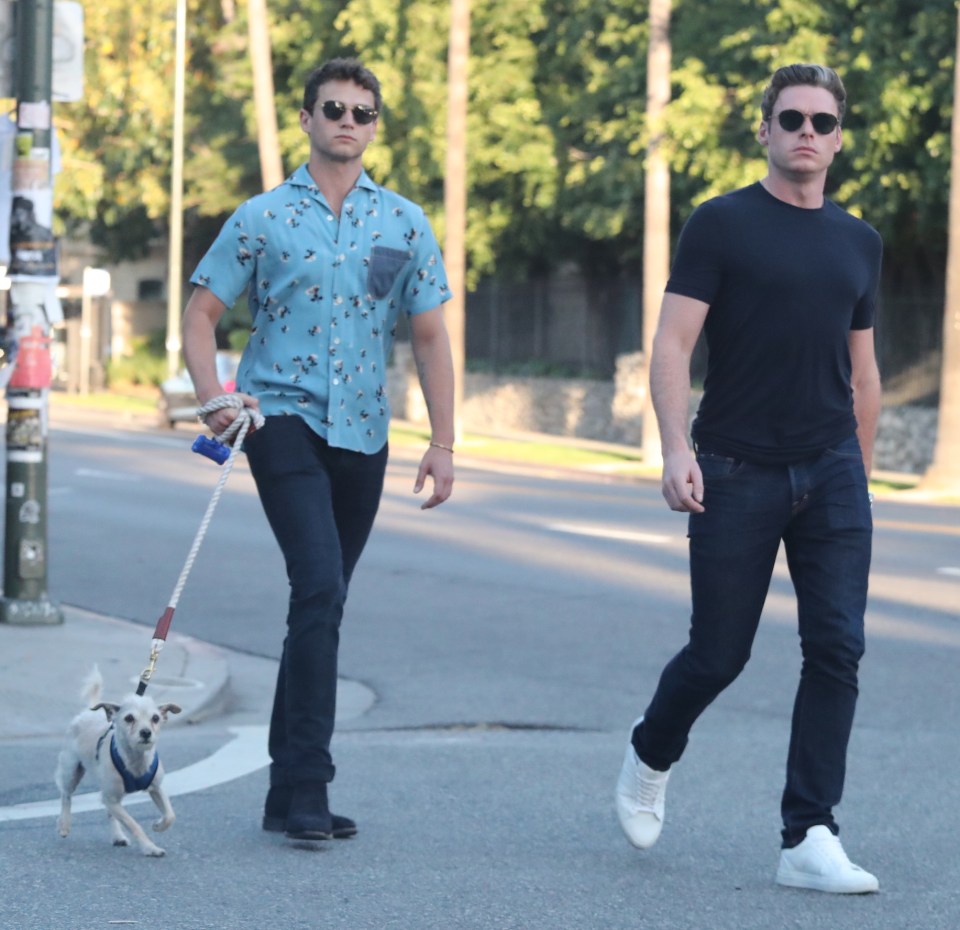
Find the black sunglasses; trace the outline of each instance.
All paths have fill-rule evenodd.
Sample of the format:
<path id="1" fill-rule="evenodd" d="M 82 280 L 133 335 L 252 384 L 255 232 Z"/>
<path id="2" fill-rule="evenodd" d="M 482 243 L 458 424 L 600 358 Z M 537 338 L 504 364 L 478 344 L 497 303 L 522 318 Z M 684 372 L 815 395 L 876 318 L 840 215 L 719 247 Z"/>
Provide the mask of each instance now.
<path id="1" fill-rule="evenodd" d="M 357 105 L 349 107 L 341 101 L 327 100 L 322 103 L 321 108 L 323 114 L 328 120 L 335 121 L 340 120 L 350 108 L 355 121 L 359 125 L 368 125 L 378 118 L 378 109 L 365 105 Z"/>
<path id="2" fill-rule="evenodd" d="M 787 132 L 795 132 L 802 127 L 806 118 L 805 114 L 798 110 L 792 109 L 787 109 L 780 112 L 777 116 L 780 127 Z M 813 113 L 810 118 L 814 131 L 820 135 L 828 135 L 836 129 L 839 123 L 838 117 L 825 112 Z"/>

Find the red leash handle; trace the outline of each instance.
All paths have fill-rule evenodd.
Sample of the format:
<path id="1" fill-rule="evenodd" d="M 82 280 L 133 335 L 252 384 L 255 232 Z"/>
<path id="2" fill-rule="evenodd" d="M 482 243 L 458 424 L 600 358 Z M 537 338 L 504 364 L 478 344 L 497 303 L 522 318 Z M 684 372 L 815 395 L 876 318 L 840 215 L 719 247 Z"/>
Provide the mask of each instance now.
<path id="1" fill-rule="evenodd" d="M 160 640 L 166 640 L 176 608 L 168 606 L 157 622 L 153 638 Z"/>

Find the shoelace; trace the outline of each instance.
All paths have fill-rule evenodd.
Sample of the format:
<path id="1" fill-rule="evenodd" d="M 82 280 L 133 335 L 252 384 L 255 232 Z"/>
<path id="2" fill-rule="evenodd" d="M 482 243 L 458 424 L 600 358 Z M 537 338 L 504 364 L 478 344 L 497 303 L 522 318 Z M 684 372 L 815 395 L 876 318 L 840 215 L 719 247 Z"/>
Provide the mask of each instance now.
<path id="1" fill-rule="evenodd" d="M 664 779 L 650 780 L 643 775 L 642 770 L 638 767 L 635 773 L 638 805 L 636 809 L 653 812 L 658 816 L 662 816 L 663 806 Z"/>

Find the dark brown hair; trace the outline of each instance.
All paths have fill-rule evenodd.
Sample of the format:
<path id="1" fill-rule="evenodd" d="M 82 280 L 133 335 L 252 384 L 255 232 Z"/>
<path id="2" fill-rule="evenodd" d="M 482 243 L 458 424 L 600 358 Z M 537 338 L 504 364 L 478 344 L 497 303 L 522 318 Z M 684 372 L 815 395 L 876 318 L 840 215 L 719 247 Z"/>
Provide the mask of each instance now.
<path id="1" fill-rule="evenodd" d="M 314 69 L 307 77 L 304 88 L 303 109 L 312 113 L 317 101 L 318 88 L 329 81 L 350 81 L 371 92 L 374 97 L 374 107 L 379 112 L 382 107 L 382 100 L 379 81 L 373 73 L 354 58 L 335 58 Z"/>

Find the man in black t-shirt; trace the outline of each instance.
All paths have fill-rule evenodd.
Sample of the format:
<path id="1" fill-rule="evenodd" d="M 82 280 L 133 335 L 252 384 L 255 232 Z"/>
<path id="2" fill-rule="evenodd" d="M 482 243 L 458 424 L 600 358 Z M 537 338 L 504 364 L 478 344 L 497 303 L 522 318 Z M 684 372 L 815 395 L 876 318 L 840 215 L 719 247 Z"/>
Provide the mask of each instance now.
<path id="1" fill-rule="evenodd" d="M 651 703 L 632 729 L 616 791 L 619 821 L 632 845 L 649 849 L 661 833 L 669 768 L 682 756 L 692 724 L 747 663 L 781 542 L 796 593 L 803 663 L 794 708 L 781 812 L 783 824 L 777 883 L 839 894 L 878 891 L 878 879 L 846 858 L 832 811 L 842 796 L 848 743 L 858 692 L 858 665 L 864 649 L 864 617 L 873 525 L 867 483 L 881 395 L 872 334 L 883 244 L 876 231 L 823 197 L 827 171 L 841 145 L 846 93 L 836 72 L 819 65 L 793 65 L 778 69 L 764 93 L 757 139 L 767 149 L 768 173 L 760 182 L 701 204 L 684 227 L 663 302 L 651 360 L 651 390 L 661 435 L 664 496 L 672 510 L 689 513 L 692 617 L 688 644 L 666 665 Z M 687 441 L 690 354 L 703 330 L 709 353 L 703 398 L 692 427 L 693 454 Z"/>

